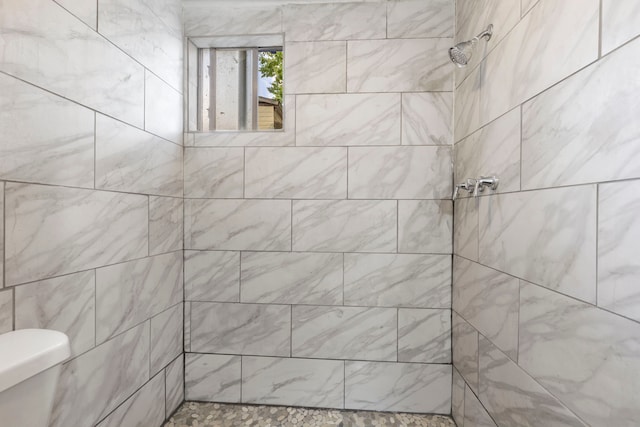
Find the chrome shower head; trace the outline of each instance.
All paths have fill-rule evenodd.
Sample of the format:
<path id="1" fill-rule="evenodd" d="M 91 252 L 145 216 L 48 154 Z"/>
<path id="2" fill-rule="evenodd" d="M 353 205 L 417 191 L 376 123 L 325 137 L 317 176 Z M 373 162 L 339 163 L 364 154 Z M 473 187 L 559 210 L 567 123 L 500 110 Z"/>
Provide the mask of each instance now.
<path id="1" fill-rule="evenodd" d="M 449 55 L 452 62 L 461 68 L 467 65 L 472 55 L 473 50 L 478 41 L 482 38 L 486 38 L 487 42 L 492 36 L 493 25 L 489 25 L 487 29 L 472 39 L 467 41 L 461 42 L 449 49 Z"/>

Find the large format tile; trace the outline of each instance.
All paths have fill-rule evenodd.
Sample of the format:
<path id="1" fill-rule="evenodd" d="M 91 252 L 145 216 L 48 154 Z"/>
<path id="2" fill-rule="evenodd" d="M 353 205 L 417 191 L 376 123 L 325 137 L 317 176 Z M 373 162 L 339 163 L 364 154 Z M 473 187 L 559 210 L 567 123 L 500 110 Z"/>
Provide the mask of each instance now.
<path id="1" fill-rule="evenodd" d="M 290 353 L 291 307 L 282 305 L 248 304 L 191 302 L 191 351 L 274 356 L 283 356 L 288 357 Z"/>
<path id="2" fill-rule="evenodd" d="M 149 196 L 149 255 L 154 255 L 183 249 L 183 198 Z"/>
<path id="3" fill-rule="evenodd" d="M 479 396 L 497 424 L 501 426 L 513 426 L 532 427 L 541 425 L 559 427 L 586 427 L 582 422 L 554 397 L 517 365 L 486 339 L 481 336 L 479 347 Z"/>
<path id="4" fill-rule="evenodd" d="M 184 10 L 184 31 L 186 37 L 199 36 L 208 36 L 241 34 L 245 35 L 256 34 L 269 34 L 280 33 L 282 28 L 282 13 L 280 7 L 259 7 L 232 7 L 226 6 L 215 7 L 211 5 L 185 5 Z"/>
<path id="5" fill-rule="evenodd" d="M 382 3 L 355 3 L 291 4 L 283 7 L 283 30 L 288 41 L 329 40 L 375 39 L 385 38 L 386 20 L 386 10 Z"/>
<path id="6" fill-rule="evenodd" d="M 640 324 L 592 306 L 530 284 L 522 284 L 521 293 L 519 365 L 571 410 L 589 425 L 613 425 L 623 427 L 636 426 L 640 415 L 640 359 L 637 351 L 640 340 Z"/>
<path id="7" fill-rule="evenodd" d="M 5 194 L 5 207 L 7 228 L 5 238 L 6 286 L 55 276 L 139 257 L 147 255 L 147 240 L 148 202 L 146 196 L 46 186 L 7 183 Z"/>
<path id="8" fill-rule="evenodd" d="M 84 187 L 93 187 L 94 137 L 94 113 L 90 110 L 9 76 L 0 73 L 0 92 L 4 95 L 0 100 L 0 134 L 4 135 L 0 142 L 0 178 L 11 180 Z"/>
<path id="9" fill-rule="evenodd" d="M 13 291 L 10 289 L 6 289 L 8 290 L 0 291 L 0 333 L 8 332 L 14 329 L 13 325 L 14 313 L 14 304 Z"/>
<path id="10" fill-rule="evenodd" d="M 5 243 L 2 245 L 0 245 L 0 285 L 7 286 L 8 282 L 6 278 L 5 261 L 6 254 L 5 247 L 7 244 L 4 231 L 5 225 L 5 185 L 0 183 L 0 239 Z"/>
<path id="11" fill-rule="evenodd" d="M 356 41 L 349 41 L 347 51 L 347 92 L 387 92 L 448 91 L 452 90 L 452 79 L 451 66 L 447 51 L 452 43 L 452 39 L 438 38 L 434 39 L 399 39 Z"/>
<path id="12" fill-rule="evenodd" d="M 164 374 L 160 373 L 153 378 L 105 419 L 95 427 L 126 427 L 149 426 L 160 426 L 164 421 L 165 417 Z"/>
<path id="13" fill-rule="evenodd" d="M 142 128 L 144 113 L 144 68 L 108 41 L 54 2 L 49 0 L 27 0 L 19 2 L 6 0 L 0 4 L 0 27 L 4 30 L 0 57 L 0 70 L 41 87 L 45 87 L 52 92 Z"/>
<path id="14" fill-rule="evenodd" d="M 345 407 L 349 409 L 358 409 L 382 411 L 402 411 L 418 413 L 432 413 L 449 414 L 451 409 L 451 365 L 432 365 L 397 363 L 389 363 L 353 362 L 347 361 L 345 368 Z"/>
<path id="15" fill-rule="evenodd" d="M 242 401 L 246 403 L 278 405 L 287 405 L 328 408 L 342 408 L 344 396 L 344 361 L 256 357 L 244 356 L 242 360 Z"/>
<path id="16" fill-rule="evenodd" d="M 453 364 L 465 380 L 476 392 L 478 388 L 478 332 L 454 311 L 452 318 L 452 348 Z"/>
<path id="17" fill-rule="evenodd" d="M 373 94 L 338 94 L 316 95 L 300 95 L 296 97 L 296 144 L 303 146 L 315 145 L 319 146 L 382 145 L 400 145 L 401 131 L 401 94 Z"/>
<path id="18" fill-rule="evenodd" d="M 210 148 L 198 147 L 196 148 L 185 148 L 184 153 L 184 197 L 189 198 L 243 198 L 244 170 L 244 150 L 240 148 Z"/>
<path id="19" fill-rule="evenodd" d="M 402 145 L 451 145 L 453 140 L 452 130 L 453 118 L 453 94 L 446 92 L 427 92 L 423 93 L 402 93 Z"/>
<path id="20" fill-rule="evenodd" d="M 449 198 L 452 191 L 450 179 L 442 179 L 451 175 L 451 149 L 447 147 L 432 147 L 403 146 L 399 147 L 349 147 L 349 171 L 348 190 L 349 198 L 364 199 L 437 199 Z"/>
<path id="21" fill-rule="evenodd" d="M 285 148 L 246 148 L 245 197 L 252 198 L 340 199 L 346 198 L 347 190 L 347 148 L 320 147 L 316 148 L 306 147 L 289 147 Z"/>
<path id="22" fill-rule="evenodd" d="M 520 156 L 521 119 L 520 108 L 515 108 L 508 113 L 459 142 L 455 145 L 455 155 L 454 180 L 456 184 L 464 182 L 468 178 L 476 179 L 482 176 L 496 176 L 499 180 L 499 184 L 496 190 L 485 189 L 482 194 L 520 191 Z M 461 190 L 460 197 L 469 197 L 472 195 Z"/>
<path id="23" fill-rule="evenodd" d="M 93 425 L 107 415 L 145 383 L 149 378 L 149 323 L 144 323 L 132 329 L 64 364 L 61 371 L 54 403 L 50 425 L 54 427 L 62 427 L 86 425 Z"/>
<path id="24" fill-rule="evenodd" d="M 462 258 L 454 257 L 453 282 L 453 309 L 465 319 L 482 334 L 513 359 L 517 359 L 518 333 L 519 293 L 520 284 L 518 279 L 500 272 Z"/>
<path id="25" fill-rule="evenodd" d="M 99 343 L 159 313 L 181 301 L 183 279 L 182 270 L 182 255 L 180 251 L 100 268 L 96 270 L 96 341 Z"/>
<path id="26" fill-rule="evenodd" d="M 323 306 L 293 306 L 292 327 L 292 356 L 297 357 L 393 361 L 397 360 L 397 310 L 388 308 L 331 307 Z"/>
<path id="27" fill-rule="evenodd" d="M 484 86 L 483 71 L 486 66 L 483 62 L 483 64 L 471 71 L 469 77 L 456 87 L 454 101 L 454 119 L 453 123 L 454 133 L 454 141 L 457 142 L 477 130 L 481 125 L 481 91 Z"/>
<path id="28" fill-rule="evenodd" d="M 350 251 L 367 252 L 395 252 L 396 248 L 397 220 L 397 205 L 395 201 L 293 201 L 293 250 L 300 251 L 323 251 L 346 252 Z"/>
<path id="29" fill-rule="evenodd" d="M 179 92 L 151 73 L 147 71 L 145 73 L 145 111 L 144 126 L 145 130 L 168 140 L 179 144 L 183 144 L 183 100 L 182 96 Z"/>
<path id="30" fill-rule="evenodd" d="M 261 252 L 243 252 L 241 266 L 241 294 L 242 302 L 291 304 L 315 304 L 338 305 L 342 303 L 343 295 L 343 254 L 336 254 L 275 252 L 271 253 Z"/>
<path id="31" fill-rule="evenodd" d="M 432 0 L 428 1 L 420 0 L 396 0 L 387 2 L 387 38 L 425 38 L 452 37 L 454 32 L 455 2 L 452 0 Z"/>
<path id="32" fill-rule="evenodd" d="M 241 395 L 241 356 L 185 353 L 185 399 L 193 401 L 209 401 L 239 403 Z"/>
<path id="33" fill-rule="evenodd" d="M 79 19 L 83 21 L 93 29 L 97 28 L 97 2 L 88 2 L 85 0 L 54 0 Z"/>
<path id="34" fill-rule="evenodd" d="M 184 392 L 185 387 L 184 368 L 184 354 L 181 355 L 165 368 L 165 416 L 168 418 L 185 399 Z"/>
<path id="35" fill-rule="evenodd" d="M 433 308 L 449 308 L 451 303 L 451 256 L 443 255 L 385 254 L 345 254 L 344 265 L 344 305 L 369 306 L 387 306 Z"/>
<path id="36" fill-rule="evenodd" d="M 475 198 L 467 198 L 463 199 L 457 199 L 454 204 L 453 239 L 453 253 L 474 261 L 478 261 L 478 246 L 479 242 L 478 215 L 479 199 Z"/>
<path id="37" fill-rule="evenodd" d="M 423 200 L 419 201 L 407 200 L 400 200 L 398 208 L 398 251 L 408 253 L 452 253 L 452 246 L 453 206 L 451 200 Z"/>
<path id="38" fill-rule="evenodd" d="M 471 389 L 470 389 L 468 385 L 465 387 L 464 410 L 464 416 L 463 427 L 497 427 L 493 420 Z"/>
<path id="39" fill-rule="evenodd" d="M 463 427 L 464 417 L 464 396 L 466 385 L 465 381 L 455 368 L 453 370 L 452 393 L 452 417 L 458 427 Z"/>
<path id="40" fill-rule="evenodd" d="M 607 53 L 626 42 L 640 35 L 640 30 L 637 24 L 637 18 L 640 14 L 640 3 L 634 0 L 603 0 L 602 5 L 602 50 L 603 54 Z"/>
<path id="41" fill-rule="evenodd" d="M 398 361 L 403 362 L 436 363 L 451 363 L 451 311 L 439 309 L 399 309 L 398 314 Z"/>
<path id="42" fill-rule="evenodd" d="M 286 94 L 309 93 L 337 93 L 346 92 L 346 58 L 347 46 L 345 41 L 320 41 L 316 42 L 289 42 L 285 45 L 286 63 L 285 61 L 286 82 L 284 89 Z"/>
<path id="43" fill-rule="evenodd" d="M 184 252 L 185 300 L 194 301 L 239 302 L 240 253 L 236 252 L 214 251 L 188 251 Z"/>
<path id="44" fill-rule="evenodd" d="M 637 282 L 640 277 L 640 263 L 637 256 L 640 239 L 640 224 L 637 213 L 640 206 L 640 181 L 625 182 L 600 185 L 598 199 L 599 204 L 598 219 L 598 306 L 602 307 L 633 319 L 640 321 L 640 289 Z"/>
<path id="45" fill-rule="evenodd" d="M 100 189 L 171 196 L 182 197 L 182 164 L 183 158 L 182 147 L 103 115 L 99 114 L 96 117 L 96 157 L 95 172 L 96 188 Z"/>
<path id="46" fill-rule="evenodd" d="M 479 211 L 480 247 L 479 251 L 481 263 L 532 282 L 595 304 L 596 293 L 596 186 L 584 186 L 507 194 L 481 198 Z"/>
<path id="47" fill-rule="evenodd" d="M 640 91 L 640 81 L 636 78 L 640 72 L 640 40 L 636 40 L 538 96 L 523 106 L 522 165 L 522 187 L 526 189 L 587 183 L 640 177 L 640 149 L 635 142 L 640 134 L 640 125 L 636 119 L 640 113 L 640 101 L 634 94 Z"/>
<path id="48" fill-rule="evenodd" d="M 71 345 L 72 355 L 78 355 L 94 347 L 95 341 L 95 274 L 92 270 L 27 284 L 15 288 L 15 329 L 35 328 L 56 330 L 65 333 L 69 338 Z"/>
<path id="49" fill-rule="evenodd" d="M 291 202 L 282 200 L 185 200 L 185 249 L 246 250 L 291 250 Z"/>
<path id="50" fill-rule="evenodd" d="M 183 352 L 183 303 L 181 302 L 150 319 L 150 374 L 153 375 L 157 372 L 159 372 Z"/>

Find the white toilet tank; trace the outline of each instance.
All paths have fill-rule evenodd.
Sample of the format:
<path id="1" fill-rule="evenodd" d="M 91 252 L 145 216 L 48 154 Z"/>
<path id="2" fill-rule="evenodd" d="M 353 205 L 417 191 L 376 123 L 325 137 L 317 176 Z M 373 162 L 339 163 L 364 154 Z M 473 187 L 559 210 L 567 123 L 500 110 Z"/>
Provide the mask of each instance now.
<path id="1" fill-rule="evenodd" d="M 0 335 L 0 424 L 15 427 L 47 427 L 49 422 L 57 383 L 62 363 L 70 357 L 70 347 L 68 337 L 61 332 L 41 329 L 23 329 Z"/>

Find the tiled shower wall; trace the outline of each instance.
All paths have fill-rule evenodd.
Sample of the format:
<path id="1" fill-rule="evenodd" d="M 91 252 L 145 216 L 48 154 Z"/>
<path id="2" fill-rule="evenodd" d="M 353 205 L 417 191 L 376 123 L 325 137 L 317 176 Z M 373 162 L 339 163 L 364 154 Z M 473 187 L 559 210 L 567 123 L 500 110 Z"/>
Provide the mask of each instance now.
<path id="1" fill-rule="evenodd" d="M 186 399 L 438 413 L 450 413 L 451 371 L 450 333 L 452 224 L 451 171 L 453 73 L 446 53 L 453 37 L 454 5 L 451 0 L 299 5 L 243 8 L 186 7 L 185 14 L 186 37 L 285 33 L 285 132 L 188 134 L 185 152 L 185 331 Z"/>
<path id="2" fill-rule="evenodd" d="M 457 0 L 457 40 L 467 39 L 493 22 L 496 33 L 488 44 L 481 43 L 472 64 L 456 74 L 455 109 L 455 182 L 481 175 L 497 175 L 501 180 L 497 193 L 455 202 L 453 302 L 453 414 L 459 426 L 637 426 L 640 419 L 640 301 L 638 243 L 640 236 L 640 149 L 640 52 L 639 1 L 599 0 L 482 1 Z"/>
<path id="3" fill-rule="evenodd" d="M 64 364 L 53 412 L 52 427 L 89 426 L 158 425 L 182 400 L 183 383 L 182 332 L 182 194 L 182 7 L 179 0 L 59 0 L 0 0 L 0 204 L 3 277 L 0 282 L 0 332 L 25 328 L 47 328 L 65 331 L 71 339 L 72 358 Z"/>

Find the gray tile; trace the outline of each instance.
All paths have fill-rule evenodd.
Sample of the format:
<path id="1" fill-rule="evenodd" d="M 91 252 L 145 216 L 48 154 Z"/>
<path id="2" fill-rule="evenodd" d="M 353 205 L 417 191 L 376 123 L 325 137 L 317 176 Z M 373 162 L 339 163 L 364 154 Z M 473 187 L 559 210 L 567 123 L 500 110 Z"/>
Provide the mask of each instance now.
<path id="1" fill-rule="evenodd" d="M 478 332 L 454 311 L 452 318 L 452 343 L 453 365 L 466 381 L 474 390 L 478 391 Z"/>
<path id="2" fill-rule="evenodd" d="M 453 253 L 475 261 L 478 261 L 479 234 L 478 225 L 478 215 L 479 199 L 473 198 L 462 198 L 456 200 L 454 204 L 453 241 Z"/>
<path id="3" fill-rule="evenodd" d="M 153 375 L 157 372 L 159 372 L 183 352 L 183 303 L 181 302 L 150 319 L 151 324 L 150 341 L 150 374 Z"/>
<path id="4" fill-rule="evenodd" d="M 179 406 L 184 400 L 185 395 L 184 394 L 185 381 L 184 374 L 184 354 L 182 354 L 165 368 L 165 391 L 166 395 L 165 410 L 165 417 L 169 417 Z"/>
<path id="5" fill-rule="evenodd" d="M 4 333 L 13 330 L 14 304 L 13 296 L 13 292 L 10 288 L 6 290 L 0 291 L 0 333 Z"/>
<path id="6" fill-rule="evenodd" d="M 284 89 L 286 94 L 311 93 L 339 93 L 346 92 L 346 63 L 347 45 L 345 41 L 316 41 L 314 42 L 288 42 L 285 46 L 285 54 L 287 58 L 285 62 L 286 83 Z"/>
<path id="7" fill-rule="evenodd" d="M 439 309 L 399 309 L 398 314 L 398 361 L 403 362 L 436 363 L 451 363 L 451 311 Z"/>
<path id="8" fill-rule="evenodd" d="M 185 180 L 184 185 L 184 196 L 190 198 L 242 198 L 244 181 L 244 150 L 240 148 L 214 148 L 194 147 L 196 148 L 185 148 L 184 165 Z"/>
<path id="9" fill-rule="evenodd" d="M 182 198 L 171 198 L 167 197 L 149 196 L 149 254 L 154 255 L 183 249 L 183 202 Z"/>
<path id="10" fill-rule="evenodd" d="M 185 398 L 188 400 L 226 402 L 239 403 L 241 396 L 241 356 L 185 353 Z"/>
<path id="11" fill-rule="evenodd" d="M 126 427 L 149 426 L 158 426 L 162 424 L 165 418 L 164 381 L 164 376 L 162 372 L 153 378 L 139 390 L 135 393 L 105 419 L 95 427 Z"/>
<path id="12" fill-rule="evenodd" d="M 398 0 L 387 2 L 387 38 L 423 38 L 452 37 L 454 32 L 455 12 L 455 1 L 449 0 L 432 0 L 428 1 L 420 0 Z"/>
<path id="13" fill-rule="evenodd" d="M 239 302 L 240 279 L 240 253 L 220 251 L 211 252 L 207 251 L 185 251 L 184 271 L 185 277 L 185 300 L 195 301 Z"/>
<path id="14" fill-rule="evenodd" d="M 466 427 L 497 427 L 495 423 L 467 384 L 465 389 L 464 408 L 464 420 L 463 425 Z"/>
<path id="15" fill-rule="evenodd" d="M 464 417 L 464 395 L 466 384 L 462 377 L 454 367 L 453 372 L 452 395 L 452 417 L 458 427 L 463 427 Z"/>
<path id="16" fill-rule="evenodd" d="M 451 145 L 453 141 L 453 94 L 446 92 L 427 92 L 423 93 L 402 93 L 402 145 Z"/>
<path id="17" fill-rule="evenodd" d="M 453 207 L 450 200 L 424 200 L 420 201 L 406 200 L 400 200 L 398 208 L 398 251 L 406 253 L 452 253 L 452 245 Z"/>

